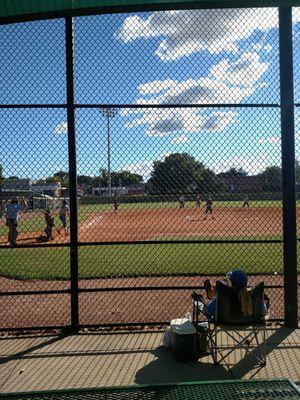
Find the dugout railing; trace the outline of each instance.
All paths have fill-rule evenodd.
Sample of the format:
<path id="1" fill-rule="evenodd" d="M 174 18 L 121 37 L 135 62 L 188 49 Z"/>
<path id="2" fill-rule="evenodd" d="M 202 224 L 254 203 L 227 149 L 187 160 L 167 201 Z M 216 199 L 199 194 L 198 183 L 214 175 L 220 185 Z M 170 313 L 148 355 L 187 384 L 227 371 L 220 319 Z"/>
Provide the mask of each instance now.
<path id="1" fill-rule="evenodd" d="M 134 306 L 140 307 L 141 299 L 152 293 L 154 297 L 167 297 L 172 293 L 182 293 L 186 300 L 190 291 L 202 288 L 203 276 L 221 276 L 225 271 L 206 274 L 202 272 L 155 273 L 153 277 L 160 278 L 154 284 L 146 279 L 154 273 L 124 272 L 119 276 L 125 280 L 114 282 L 115 276 L 107 273 L 106 279 L 97 286 L 92 278 L 87 284 L 87 279 L 80 275 L 79 253 L 86 255 L 90 248 L 104 248 L 110 246 L 121 252 L 126 245 L 136 248 L 159 248 L 159 246 L 216 246 L 243 245 L 274 244 L 283 246 L 283 269 L 266 287 L 270 293 L 280 292 L 275 303 L 277 307 L 284 305 L 279 315 L 275 312 L 271 320 L 282 321 L 288 326 L 298 326 L 298 313 L 297 230 L 295 168 L 295 109 L 300 106 L 294 99 L 292 6 L 299 6 L 297 1 L 284 2 L 276 1 L 267 1 L 263 4 L 255 1 L 243 2 L 236 1 L 158 2 L 153 1 L 137 2 L 114 6 L 99 2 L 92 8 L 75 6 L 62 10 L 42 8 L 40 14 L 36 8 L 15 14 L 4 0 L 0 13 L 0 23 L 3 27 L 35 20 L 58 18 L 64 27 L 66 102 L 46 102 L 26 103 L 26 97 L 18 103 L 1 101 L 0 110 L 59 110 L 65 113 L 67 124 L 68 179 L 70 211 L 70 240 L 66 242 L 50 243 L 20 243 L 13 249 L 2 243 L 0 249 L 2 267 L 6 262 L 6 254 L 13 254 L 7 260 L 18 260 L 22 263 L 21 251 L 26 248 L 32 254 L 39 249 L 59 249 L 70 252 L 68 256 L 70 268 L 67 279 L 52 285 L 50 280 L 36 284 L 34 280 L 22 281 L 15 291 L 15 284 L 5 280 L 1 285 L 0 300 L 7 316 L 13 314 L 12 302 L 19 298 L 18 312 L 22 313 L 22 302 L 28 298 L 37 300 L 31 301 L 39 311 L 47 315 L 47 307 L 42 309 L 42 304 L 51 304 L 52 308 L 64 306 L 64 315 L 62 323 L 46 324 L 39 314 L 33 320 L 32 324 L 11 325 L 6 321 L 2 321 L 1 331 L 45 329 L 70 329 L 73 333 L 84 327 L 95 327 L 161 325 L 169 323 L 160 313 L 158 319 L 140 315 L 138 320 L 130 319 L 126 320 L 126 311 Z M 140 111 L 150 107 L 146 104 L 111 102 L 77 102 L 75 94 L 76 90 L 76 52 L 74 48 L 75 33 L 73 17 L 79 18 L 90 15 L 110 15 L 124 13 L 175 10 L 221 9 L 229 7 L 263 7 L 278 7 L 278 16 L 279 28 L 278 32 L 280 85 L 280 101 L 249 103 L 237 102 L 177 103 L 159 104 L 151 103 L 151 108 L 159 110 L 170 109 L 232 109 L 237 110 L 268 109 L 280 112 L 282 171 L 282 195 L 282 235 L 274 235 L 268 238 L 193 238 L 173 238 L 129 240 L 83 240 L 79 236 L 79 217 L 77 184 L 78 150 L 76 146 L 77 113 L 84 110 L 110 109 Z M 105 309 L 113 316 L 107 320 L 96 322 L 87 317 L 89 313 L 96 313 L 98 308 L 103 312 L 103 303 Z M 172 312 L 174 316 L 181 301 L 180 295 L 177 303 L 173 305 Z M 251 273 L 253 284 L 261 278 L 260 274 Z M 183 284 L 173 278 L 186 277 L 192 278 Z M 44 267 L 42 257 L 39 264 L 35 261 L 36 269 Z M 133 294 L 131 303 L 126 304 L 129 293 Z M 80 307 L 80 300 L 86 295 L 85 305 Z M 125 314 L 125 320 L 119 320 L 123 310 Z M 6 151 L 9 152 L 9 142 L 5 141 Z M 121 308 L 114 316 L 114 307 Z M 10 90 L 6 87 L 8 99 L 11 95 Z M 232 198 L 228 193 L 222 200 Z M 93 294 L 101 296 L 93 300 Z M 94 300 L 95 306 L 88 307 Z M 199 282 L 192 279 L 199 276 Z M 120 299 L 120 303 L 115 304 L 116 299 Z M 0 274 L 6 279 L 6 273 Z M 269 194 L 274 199 L 275 193 Z M 149 295 L 150 303 L 154 301 Z M 52 257 L 60 258 L 59 254 Z M 83 197 L 82 204 L 86 203 Z"/>

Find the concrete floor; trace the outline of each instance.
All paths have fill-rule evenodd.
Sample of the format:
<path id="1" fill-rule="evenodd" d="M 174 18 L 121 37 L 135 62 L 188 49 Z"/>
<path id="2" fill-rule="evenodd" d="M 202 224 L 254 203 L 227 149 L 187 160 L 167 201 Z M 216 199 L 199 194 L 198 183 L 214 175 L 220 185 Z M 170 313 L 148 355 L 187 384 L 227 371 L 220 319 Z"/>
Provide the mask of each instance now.
<path id="1" fill-rule="evenodd" d="M 290 378 L 299 385 L 300 381 L 300 330 L 292 330 L 281 327 L 277 329 L 269 329 L 267 343 L 267 364 L 264 368 L 256 366 L 251 356 L 244 357 L 240 349 L 233 353 L 223 365 L 215 366 L 209 356 L 203 357 L 198 362 L 180 363 L 175 360 L 170 350 L 162 347 L 162 332 L 98 333 L 86 333 L 73 336 L 52 336 L 48 335 L 16 337 L 0 337 L 0 389 L 2 393 L 9 392 L 60 389 L 141 384 L 147 384 L 209 380 L 252 378 Z M 222 344 L 226 348 L 232 343 L 222 336 Z"/>

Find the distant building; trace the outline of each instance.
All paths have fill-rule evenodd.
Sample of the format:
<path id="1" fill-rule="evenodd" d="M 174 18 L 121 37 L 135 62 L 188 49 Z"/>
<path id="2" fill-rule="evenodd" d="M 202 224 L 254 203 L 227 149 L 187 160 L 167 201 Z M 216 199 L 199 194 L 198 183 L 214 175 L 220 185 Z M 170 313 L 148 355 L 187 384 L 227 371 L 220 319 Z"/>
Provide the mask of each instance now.
<path id="1" fill-rule="evenodd" d="M 5 180 L 2 186 L 2 191 L 5 192 L 29 192 L 31 191 L 32 181 L 31 179 L 21 179 L 13 178 L 11 179 L 5 179 Z"/>
<path id="2" fill-rule="evenodd" d="M 142 195 L 146 193 L 146 187 L 144 183 L 140 183 L 140 184 L 131 185 L 127 187 L 128 193 L 130 195 Z"/>
<path id="3" fill-rule="evenodd" d="M 95 196 L 109 196 L 109 188 L 107 187 L 93 187 L 92 190 L 92 195 Z M 126 188 L 124 187 L 111 187 L 111 194 L 121 196 L 119 195 L 124 195 L 128 194 L 128 192 Z"/>
<path id="4" fill-rule="evenodd" d="M 136 184 L 134 185 L 130 185 L 122 187 L 111 187 L 111 191 L 112 195 L 118 196 L 127 195 L 138 195 L 145 194 L 146 192 L 145 188 L 145 184 Z M 109 188 L 107 187 L 93 187 L 92 190 L 92 195 L 95 196 L 108 196 L 109 194 Z"/>
<path id="5" fill-rule="evenodd" d="M 60 182 L 56 182 L 46 183 L 45 181 L 41 180 L 34 183 L 31 188 L 33 195 L 34 196 L 41 195 L 45 195 L 53 197 L 61 197 L 63 188 L 62 189 L 61 184 Z"/>

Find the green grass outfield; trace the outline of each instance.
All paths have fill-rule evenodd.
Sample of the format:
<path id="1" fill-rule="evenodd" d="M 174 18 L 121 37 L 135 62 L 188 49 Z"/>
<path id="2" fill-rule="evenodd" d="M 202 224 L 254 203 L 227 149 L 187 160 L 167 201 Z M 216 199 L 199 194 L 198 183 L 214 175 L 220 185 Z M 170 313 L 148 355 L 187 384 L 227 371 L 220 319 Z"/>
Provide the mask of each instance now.
<path id="1" fill-rule="evenodd" d="M 80 278 L 92 278 L 126 276 L 142 276 L 188 274 L 204 274 L 223 273 L 233 268 L 243 268 L 249 273 L 267 273 L 282 272 L 283 257 L 282 244 L 269 243 L 257 244 L 234 244 L 174 244 L 144 245 L 86 246 L 79 248 L 79 266 Z M 69 269 L 69 248 L 32 248 L 28 249 L 5 249 L 0 252 L 0 275 L 13 278 L 28 279 L 66 279 L 70 278 Z"/>

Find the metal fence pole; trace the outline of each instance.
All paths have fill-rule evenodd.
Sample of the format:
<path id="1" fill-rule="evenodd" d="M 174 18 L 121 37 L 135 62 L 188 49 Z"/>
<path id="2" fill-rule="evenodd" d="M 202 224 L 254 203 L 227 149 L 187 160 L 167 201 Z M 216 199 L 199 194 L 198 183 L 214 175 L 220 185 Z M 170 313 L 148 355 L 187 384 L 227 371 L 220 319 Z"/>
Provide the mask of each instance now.
<path id="1" fill-rule="evenodd" d="M 66 65 L 67 113 L 68 135 L 69 178 L 70 210 L 70 252 L 71 294 L 71 329 L 73 333 L 78 333 L 79 317 L 78 290 L 78 217 L 77 194 L 77 181 L 76 158 L 76 144 L 75 121 L 74 92 L 74 42 L 73 17 L 65 17 L 65 24 L 66 46 Z"/>
<path id="2" fill-rule="evenodd" d="M 294 327 L 298 326 L 297 282 L 297 240 L 296 217 L 295 175 L 295 143 L 294 120 L 294 103 L 293 80 L 293 57 L 292 34 L 292 8 L 287 6 L 279 7 L 279 35 L 280 57 L 280 85 L 281 107 L 281 129 L 282 151 L 282 180 L 283 202 L 283 226 L 284 270 L 284 302 L 285 322 L 286 326 Z"/>

